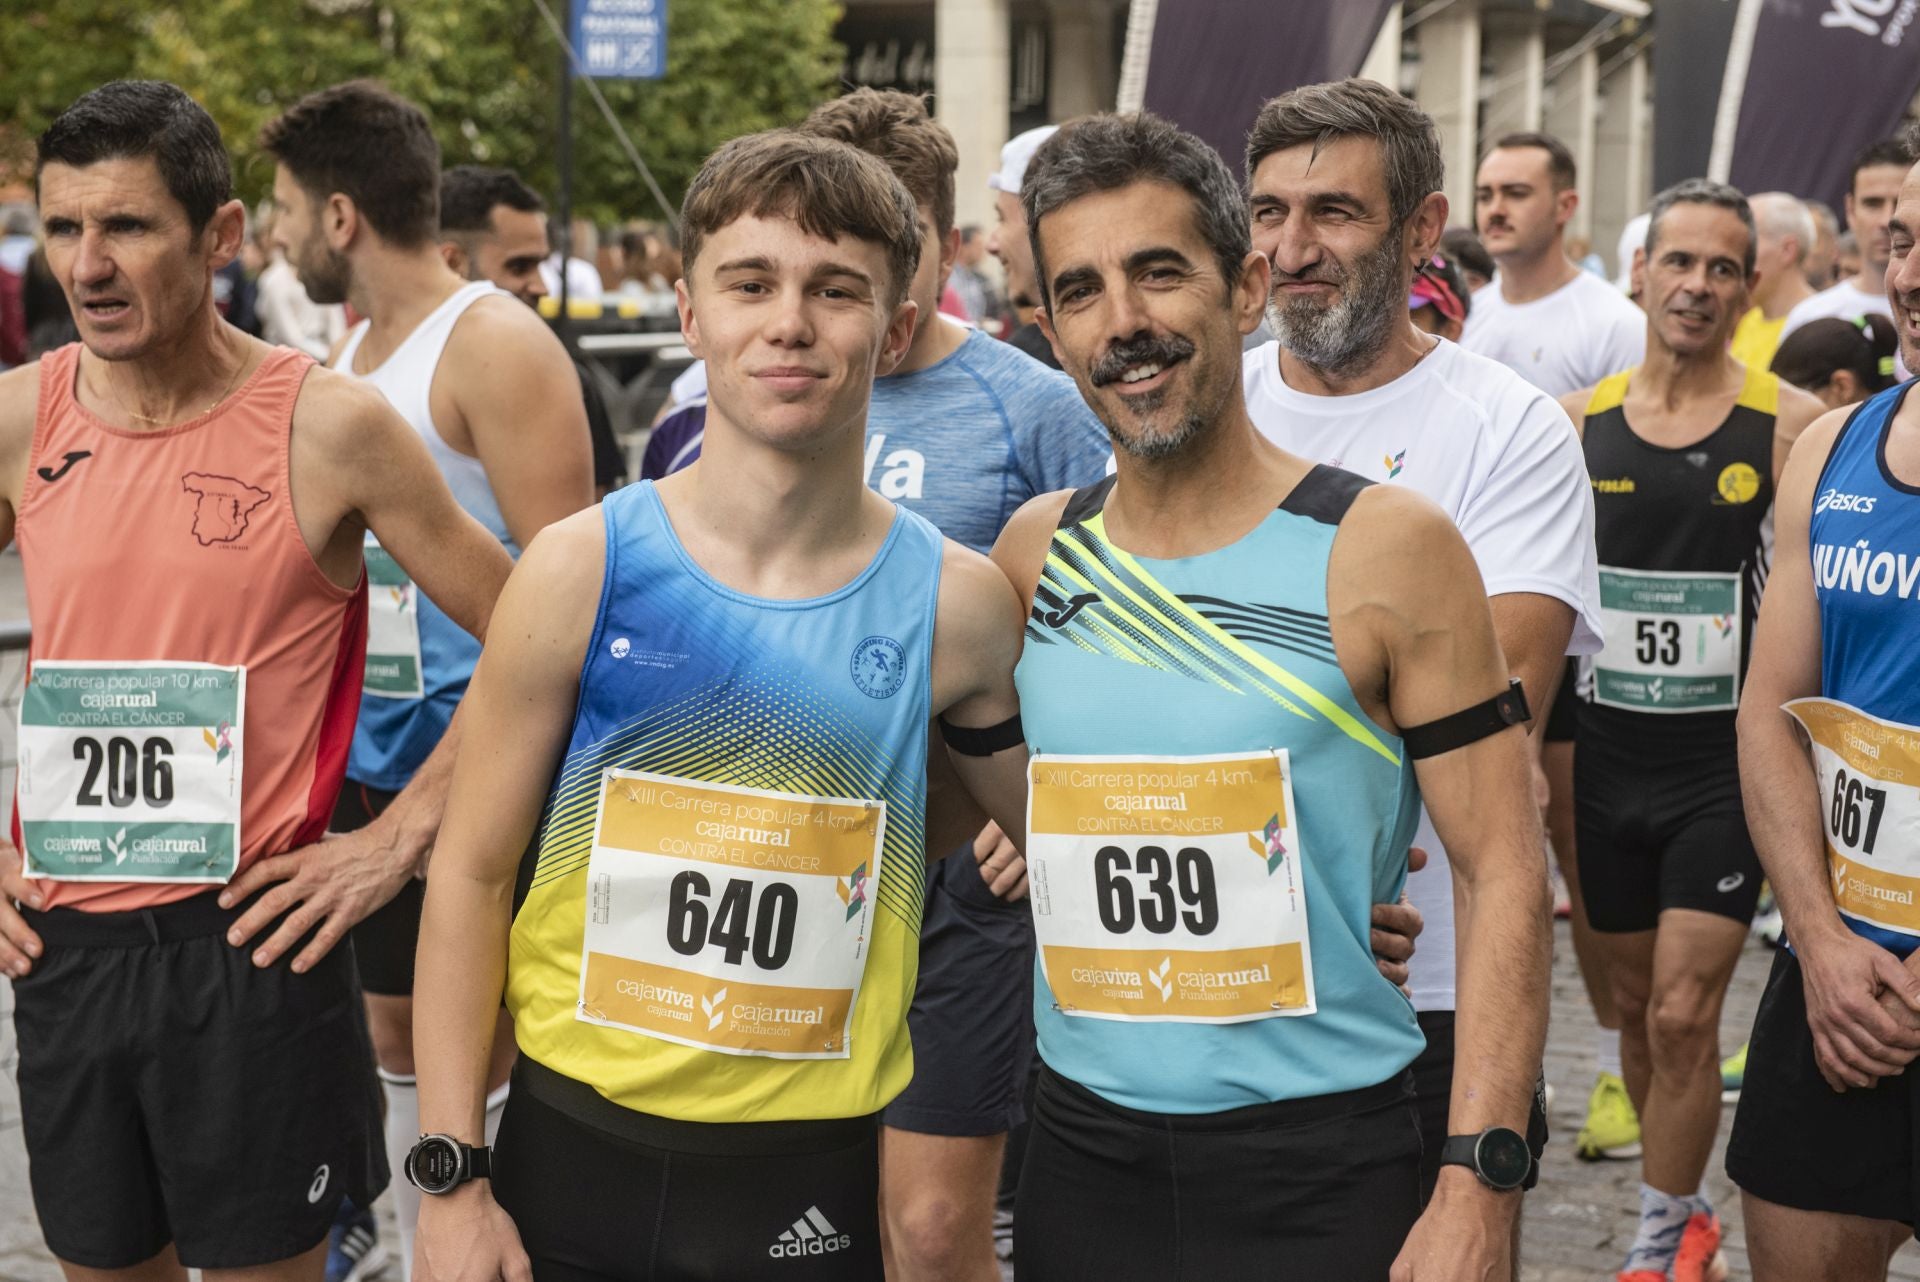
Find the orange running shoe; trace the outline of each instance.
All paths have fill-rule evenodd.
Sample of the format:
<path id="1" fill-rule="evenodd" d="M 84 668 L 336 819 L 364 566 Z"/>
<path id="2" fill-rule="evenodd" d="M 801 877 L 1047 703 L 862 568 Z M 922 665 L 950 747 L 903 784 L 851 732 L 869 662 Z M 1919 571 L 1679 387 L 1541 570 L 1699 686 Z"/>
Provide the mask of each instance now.
<path id="1" fill-rule="evenodd" d="M 1695 1213 L 1689 1219 L 1676 1255 L 1671 1276 L 1673 1282 L 1725 1282 L 1730 1270 L 1720 1247 L 1723 1229 L 1716 1213 Z"/>
<path id="2" fill-rule="evenodd" d="M 1625 1271 L 1619 1272 L 1616 1276 L 1616 1282 L 1670 1282 L 1670 1275 L 1660 1273 L 1650 1270 L 1635 1270 L 1630 1272 Z"/>

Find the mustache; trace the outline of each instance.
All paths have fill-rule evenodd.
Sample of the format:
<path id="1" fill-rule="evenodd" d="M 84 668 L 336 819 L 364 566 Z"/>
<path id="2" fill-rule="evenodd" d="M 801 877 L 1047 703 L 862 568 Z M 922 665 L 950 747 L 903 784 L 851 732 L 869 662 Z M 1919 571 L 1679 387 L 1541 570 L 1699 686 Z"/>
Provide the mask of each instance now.
<path id="1" fill-rule="evenodd" d="M 1196 349 L 1194 342 L 1178 335 L 1144 336 L 1113 344 L 1091 367 L 1089 378 L 1094 386 L 1104 386 L 1118 380 L 1127 369 L 1142 364 L 1169 365 L 1191 357 Z"/>
<path id="2" fill-rule="evenodd" d="M 1344 285 L 1347 280 L 1347 273 L 1332 261 L 1324 260 L 1295 274 L 1270 263 L 1272 272 L 1272 285 L 1293 284 L 1324 284 L 1336 286 Z"/>

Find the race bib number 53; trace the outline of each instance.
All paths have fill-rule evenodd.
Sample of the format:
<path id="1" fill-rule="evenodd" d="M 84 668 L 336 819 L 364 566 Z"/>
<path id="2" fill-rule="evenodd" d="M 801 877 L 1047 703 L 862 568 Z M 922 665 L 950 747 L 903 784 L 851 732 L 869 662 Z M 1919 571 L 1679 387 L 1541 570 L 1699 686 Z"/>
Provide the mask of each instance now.
<path id="1" fill-rule="evenodd" d="M 788 1059 L 845 1058 L 850 1054 L 851 1021 L 869 955 L 886 813 L 880 801 L 809 796 L 692 781 L 648 772 L 608 771 L 603 780 L 588 874 L 588 901 L 577 1018 L 685 1045 L 734 1054 Z"/>
<path id="2" fill-rule="evenodd" d="M 1920 936 L 1920 793 L 1920 729 L 1882 720 L 1847 704 L 1826 698 L 1803 698 L 1783 706 L 1809 733 L 1820 789 L 1830 877 L 1837 906 L 1842 915 L 1893 931 Z"/>
<path id="3" fill-rule="evenodd" d="M 245 668 L 193 663 L 37 662 L 24 689 L 19 728 L 18 804 L 26 876 L 68 880 L 225 883 L 235 873 L 240 848 Z"/>
<path id="4" fill-rule="evenodd" d="M 1057 1008 L 1070 1015 L 1114 1020 L 1228 1023 L 1315 1012 L 1300 838 L 1295 823 L 1287 753 L 1155 758 L 1036 755 L 1031 759 L 1027 851 L 1030 891 L 1043 970 Z"/>

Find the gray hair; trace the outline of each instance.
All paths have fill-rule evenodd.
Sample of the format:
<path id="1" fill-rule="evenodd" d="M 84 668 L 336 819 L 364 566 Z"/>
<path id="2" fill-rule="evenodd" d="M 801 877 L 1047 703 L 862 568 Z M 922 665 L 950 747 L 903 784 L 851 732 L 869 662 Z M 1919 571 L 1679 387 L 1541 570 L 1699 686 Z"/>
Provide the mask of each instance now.
<path id="1" fill-rule="evenodd" d="M 1747 197 L 1730 185 L 1703 178 L 1689 178 L 1666 188 L 1655 197 L 1649 211 L 1650 217 L 1645 248 L 1649 263 L 1653 258 L 1661 220 L 1670 209 L 1679 204 L 1704 205 L 1727 210 L 1736 214 L 1746 226 L 1749 238 L 1744 258 L 1744 273 L 1751 278 L 1755 268 L 1758 236 L 1753 213 Z"/>
<path id="2" fill-rule="evenodd" d="M 1775 239 L 1793 238 L 1800 248 L 1791 265 L 1799 266 L 1813 247 L 1816 236 L 1815 220 L 1805 204 L 1791 194 L 1782 192 L 1767 192 L 1750 197 L 1749 201 L 1758 234 Z"/>
<path id="3" fill-rule="evenodd" d="M 1162 182 L 1183 189 L 1191 199 L 1196 224 L 1213 253 L 1229 290 L 1240 278 L 1243 264 L 1252 249 L 1243 193 L 1219 153 L 1203 141 L 1162 118 L 1144 111 L 1125 115 L 1108 113 L 1086 117 L 1062 127 L 1039 148 L 1026 169 L 1020 191 L 1043 301 L 1050 302 L 1047 270 L 1041 246 L 1040 227 L 1042 217 L 1077 199 L 1144 181 Z"/>
<path id="4" fill-rule="evenodd" d="M 1249 135 L 1246 154 L 1246 173 L 1249 184 L 1261 161 L 1274 152 L 1310 143 L 1316 153 L 1329 143 L 1345 137 L 1367 137 L 1379 141 L 1386 175 L 1391 223 L 1396 228 L 1405 224 L 1428 194 L 1444 188 L 1444 165 L 1437 128 L 1431 116 L 1404 96 L 1372 80 L 1353 79 L 1301 87 L 1267 101 L 1261 109 Z"/>

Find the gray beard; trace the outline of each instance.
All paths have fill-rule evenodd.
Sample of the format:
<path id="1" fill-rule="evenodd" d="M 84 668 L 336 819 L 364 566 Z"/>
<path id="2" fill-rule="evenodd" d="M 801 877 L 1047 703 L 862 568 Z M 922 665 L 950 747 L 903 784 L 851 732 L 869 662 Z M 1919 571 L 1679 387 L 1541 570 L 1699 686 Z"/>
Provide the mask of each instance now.
<path id="1" fill-rule="evenodd" d="M 1339 301 L 1327 307 L 1303 298 L 1280 304 L 1271 297 L 1265 313 L 1268 326 L 1284 349 L 1311 368 L 1337 375 L 1356 373 L 1370 363 L 1386 346 L 1394 330 L 1397 313 L 1404 313 L 1406 288 L 1398 286 L 1394 267 L 1398 240 L 1390 233 L 1380 248 L 1360 259 L 1342 281 Z"/>

